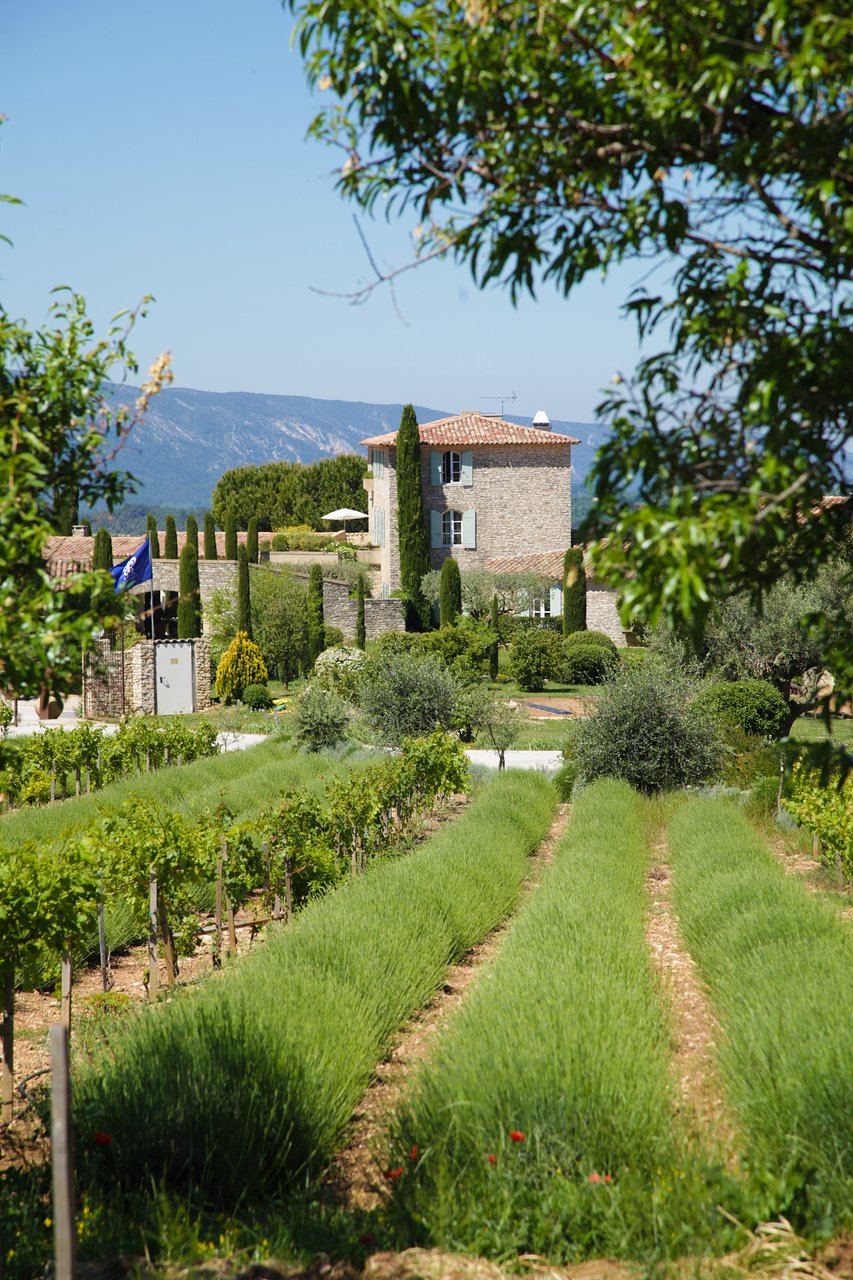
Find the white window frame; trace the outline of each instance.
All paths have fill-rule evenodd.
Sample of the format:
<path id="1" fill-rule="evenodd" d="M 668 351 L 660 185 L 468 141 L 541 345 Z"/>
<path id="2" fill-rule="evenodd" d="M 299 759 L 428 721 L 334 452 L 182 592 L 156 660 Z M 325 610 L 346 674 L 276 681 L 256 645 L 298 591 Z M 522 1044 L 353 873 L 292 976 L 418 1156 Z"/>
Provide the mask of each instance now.
<path id="1" fill-rule="evenodd" d="M 532 598 L 529 609 L 529 617 L 534 618 L 545 619 L 551 617 L 551 601 L 550 592 L 542 597 L 536 597 Z"/>
<path id="2" fill-rule="evenodd" d="M 442 513 L 442 547 L 463 547 L 463 512 L 448 509 Z"/>
<path id="3" fill-rule="evenodd" d="M 462 467 L 461 456 L 458 452 L 450 450 L 442 453 L 441 458 L 441 484 L 456 484 L 461 483 L 462 475 Z"/>

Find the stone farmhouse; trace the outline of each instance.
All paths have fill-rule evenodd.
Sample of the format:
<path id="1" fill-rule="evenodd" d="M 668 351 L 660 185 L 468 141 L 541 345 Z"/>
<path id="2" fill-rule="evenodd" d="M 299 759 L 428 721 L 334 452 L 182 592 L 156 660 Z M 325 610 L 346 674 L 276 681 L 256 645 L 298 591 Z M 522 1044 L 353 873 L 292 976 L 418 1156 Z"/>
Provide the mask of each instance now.
<path id="1" fill-rule="evenodd" d="M 572 545 L 571 498 L 571 448 L 580 441 L 551 431 L 548 417 L 541 410 L 528 428 L 493 416 L 469 412 L 420 425 L 422 498 L 430 536 L 430 563 L 435 570 L 451 555 L 462 570 L 480 568 L 493 572 L 533 572 L 551 580 L 551 588 L 533 608 L 539 616 L 558 616 L 562 610 L 562 572 L 564 551 Z M 381 592 L 385 597 L 400 586 L 399 539 L 397 527 L 396 431 L 360 441 L 367 448 L 370 474 L 364 483 L 368 496 L 369 536 L 378 549 Z M 613 591 L 588 579 L 587 613 L 589 627 L 605 631 L 619 646 L 626 643 Z"/>

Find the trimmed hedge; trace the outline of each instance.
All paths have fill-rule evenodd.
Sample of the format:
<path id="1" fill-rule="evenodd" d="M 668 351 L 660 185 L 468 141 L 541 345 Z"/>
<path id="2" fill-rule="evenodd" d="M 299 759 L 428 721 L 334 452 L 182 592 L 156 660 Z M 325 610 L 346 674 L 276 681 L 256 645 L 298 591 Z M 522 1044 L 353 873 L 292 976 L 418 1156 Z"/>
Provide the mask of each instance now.
<path id="1" fill-rule="evenodd" d="M 713 717 L 717 722 L 739 728 L 748 734 L 763 738 L 776 739 L 784 733 L 788 720 L 789 712 L 787 703 L 779 691 L 768 682 L 760 679 L 746 679 L 737 681 L 720 681 L 707 685 L 697 696 L 694 703 L 700 710 Z"/>

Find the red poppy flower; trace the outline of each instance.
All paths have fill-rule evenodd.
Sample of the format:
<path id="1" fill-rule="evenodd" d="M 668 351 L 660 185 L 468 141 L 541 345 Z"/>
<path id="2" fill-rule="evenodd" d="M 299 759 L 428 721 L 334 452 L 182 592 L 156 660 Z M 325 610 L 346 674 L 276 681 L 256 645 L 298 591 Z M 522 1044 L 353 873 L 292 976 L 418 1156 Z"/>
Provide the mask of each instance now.
<path id="1" fill-rule="evenodd" d="M 488 1162 L 492 1165 L 496 1165 L 497 1161 L 497 1156 L 494 1154 L 488 1154 Z"/>
<path id="2" fill-rule="evenodd" d="M 416 1162 L 418 1155 L 418 1145 L 413 1145 L 411 1149 L 410 1157 L 412 1162 Z"/>
<path id="3" fill-rule="evenodd" d="M 113 1142 L 113 1137 L 111 1134 L 98 1130 L 94 1130 L 93 1136 L 96 1144 L 102 1146 L 110 1146 Z"/>
<path id="4" fill-rule="evenodd" d="M 403 1171 L 402 1167 L 397 1167 L 397 1168 L 386 1170 L 384 1176 L 389 1180 L 394 1180 L 399 1179 L 402 1175 Z"/>
<path id="5" fill-rule="evenodd" d="M 371 1245 L 375 1243 L 375 1238 L 373 1234 L 369 1233 L 366 1233 L 359 1236 L 359 1243 L 363 1245 Z"/>
<path id="6" fill-rule="evenodd" d="M 605 1183 L 610 1183 L 612 1180 L 611 1174 L 607 1173 L 606 1172 L 603 1179 Z"/>
<path id="7" fill-rule="evenodd" d="M 520 1143 L 525 1141 L 526 1137 L 525 1132 L 518 1130 L 511 1130 L 509 1133 L 511 1140 L 516 1143 Z"/>
<path id="8" fill-rule="evenodd" d="M 601 1176 L 596 1172 L 592 1172 L 588 1178 L 589 1183 L 593 1184 L 597 1184 L 602 1181 Z"/>

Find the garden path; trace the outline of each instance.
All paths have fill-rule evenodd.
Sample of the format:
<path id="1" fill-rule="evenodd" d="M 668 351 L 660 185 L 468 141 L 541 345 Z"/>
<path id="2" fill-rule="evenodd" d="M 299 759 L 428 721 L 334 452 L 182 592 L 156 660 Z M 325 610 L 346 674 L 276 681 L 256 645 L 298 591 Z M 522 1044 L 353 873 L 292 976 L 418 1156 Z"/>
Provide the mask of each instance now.
<path id="1" fill-rule="evenodd" d="M 564 804 L 559 806 L 551 831 L 534 853 L 514 911 L 484 939 L 446 972 L 445 980 L 428 1005 L 418 1012 L 402 1030 L 383 1061 L 377 1065 L 375 1078 L 355 1110 L 348 1143 L 338 1154 L 332 1171 L 331 1190 L 352 1209 L 368 1210 L 376 1208 L 387 1197 L 388 1188 L 382 1177 L 381 1144 L 391 1118 L 410 1082 L 414 1072 L 431 1054 L 451 1015 L 460 1007 L 472 985 L 495 955 L 514 919 L 540 881 L 544 869 L 553 861 L 554 853 L 568 823 L 571 806 Z"/>

